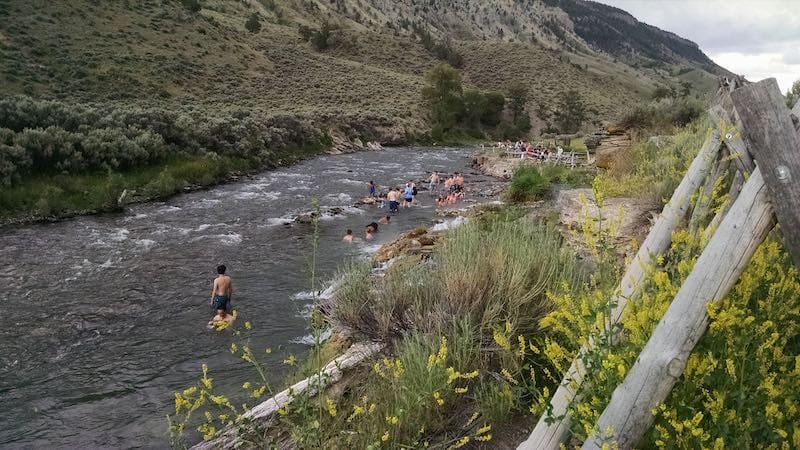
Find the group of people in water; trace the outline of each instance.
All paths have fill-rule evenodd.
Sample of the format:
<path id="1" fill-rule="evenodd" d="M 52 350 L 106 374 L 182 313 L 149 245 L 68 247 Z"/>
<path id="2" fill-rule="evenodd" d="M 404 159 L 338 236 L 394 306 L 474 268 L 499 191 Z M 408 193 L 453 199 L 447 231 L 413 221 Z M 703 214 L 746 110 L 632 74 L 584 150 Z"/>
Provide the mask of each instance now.
<path id="1" fill-rule="evenodd" d="M 380 192 L 374 181 L 368 181 L 368 196 L 377 200 L 378 208 L 388 208 L 390 213 L 398 213 L 401 208 L 409 208 L 418 202 L 417 197 L 419 192 L 415 180 L 409 180 L 404 187 L 390 187 L 386 193 Z M 428 190 L 431 196 L 435 198 L 437 207 L 443 207 L 454 204 L 465 195 L 463 174 L 456 172 L 447 177 L 442 175 L 437 171 L 433 171 L 428 179 Z M 365 226 L 364 240 L 373 240 L 378 230 L 380 225 L 389 225 L 392 219 L 388 214 Z M 343 241 L 349 243 L 353 243 L 354 237 L 352 229 L 347 229 Z"/>
<path id="2" fill-rule="evenodd" d="M 218 265 L 217 270 L 217 276 L 214 280 L 212 286 L 210 304 L 215 314 L 209 323 L 209 327 L 217 327 L 231 322 L 235 319 L 234 315 L 229 314 L 231 298 L 233 293 L 233 284 L 230 276 L 226 275 L 226 265 Z M 443 207 L 454 204 L 464 196 L 464 177 L 462 173 L 456 172 L 446 177 L 434 170 L 428 179 L 428 190 L 431 196 L 435 198 L 437 207 Z M 368 183 L 369 196 L 376 199 L 379 209 L 388 207 L 389 213 L 398 213 L 401 208 L 408 208 L 417 203 L 418 190 L 416 184 L 413 180 L 409 180 L 404 187 L 392 187 L 385 193 L 381 193 L 373 180 Z M 364 235 L 364 240 L 373 240 L 381 225 L 386 226 L 391 224 L 391 215 L 385 215 L 365 226 Z M 353 229 L 347 229 L 342 241 L 351 244 L 355 239 Z"/>

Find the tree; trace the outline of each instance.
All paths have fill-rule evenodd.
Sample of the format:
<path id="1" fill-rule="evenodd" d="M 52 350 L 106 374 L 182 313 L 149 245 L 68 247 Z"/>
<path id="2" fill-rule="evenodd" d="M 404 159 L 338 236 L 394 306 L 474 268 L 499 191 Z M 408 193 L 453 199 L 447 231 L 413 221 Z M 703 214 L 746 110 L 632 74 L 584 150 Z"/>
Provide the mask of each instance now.
<path id="1" fill-rule="evenodd" d="M 434 125 L 446 130 L 454 126 L 463 109 L 462 94 L 462 82 L 460 73 L 448 64 L 440 63 L 427 72 L 425 76 L 427 85 L 422 92 L 423 97 L 430 109 Z"/>
<path id="2" fill-rule="evenodd" d="M 245 28 L 252 33 L 258 33 L 261 29 L 261 24 L 257 13 L 252 13 L 248 19 L 245 24 Z"/>
<path id="3" fill-rule="evenodd" d="M 569 134 L 576 133 L 586 119 L 586 107 L 579 93 L 575 90 L 570 90 L 561 94 L 561 97 L 557 109 L 554 113 L 555 122 L 561 133 Z"/>
<path id="4" fill-rule="evenodd" d="M 509 103 L 509 107 L 512 114 L 512 120 L 515 125 L 520 121 L 525 111 L 528 98 L 528 89 L 523 83 L 516 83 L 510 87 L 508 93 Z"/>
<path id="5" fill-rule="evenodd" d="M 199 0 L 181 0 L 181 2 L 185 8 L 194 13 L 198 12 L 202 9 L 202 5 Z"/>
<path id="6" fill-rule="evenodd" d="M 672 94 L 672 92 L 668 87 L 664 86 L 659 86 L 653 91 L 652 95 L 652 99 L 657 101 L 661 99 L 670 97 Z"/>
<path id="7" fill-rule="evenodd" d="M 489 126 L 496 126 L 501 122 L 503 113 L 505 106 L 505 98 L 501 93 L 493 92 L 488 92 L 484 94 L 486 102 L 481 120 L 482 123 Z"/>
<path id="8" fill-rule="evenodd" d="M 463 117 L 465 125 L 475 128 L 478 127 L 485 112 L 488 103 L 486 96 L 476 89 L 468 89 L 464 91 L 463 95 L 464 117 Z"/>
<path id="9" fill-rule="evenodd" d="M 799 99 L 800 101 L 800 78 L 793 83 L 791 89 L 787 90 L 786 97 L 787 107 L 792 108 Z"/>
<path id="10" fill-rule="evenodd" d="M 691 82 L 685 81 L 681 81 L 680 84 L 681 88 L 680 95 L 682 97 L 688 97 L 691 92 L 691 90 L 693 86 Z"/>

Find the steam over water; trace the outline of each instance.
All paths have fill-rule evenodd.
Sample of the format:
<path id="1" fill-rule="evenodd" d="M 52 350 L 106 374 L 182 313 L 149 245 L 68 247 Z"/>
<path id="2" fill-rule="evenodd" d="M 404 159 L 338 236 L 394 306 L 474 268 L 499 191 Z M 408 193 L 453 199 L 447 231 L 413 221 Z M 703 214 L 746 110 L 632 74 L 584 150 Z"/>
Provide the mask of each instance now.
<path id="1" fill-rule="evenodd" d="M 366 194 L 369 179 L 382 186 L 425 177 L 430 170 L 469 172 L 467 151 L 394 149 L 380 152 L 320 157 L 289 168 L 268 172 L 247 181 L 178 196 L 168 201 L 134 206 L 122 214 L 106 215 L 0 230 L 0 275 L 3 311 L 0 321 L 0 448 L 168 448 L 165 417 L 173 408 L 173 391 L 190 386 L 199 376 L 201 363 L 208 363 L 215 384 L 223 392 L 235 393 L 251 374 L 229 351 L 231 333 L 208 331 L 210 286 L 218 263 L 226 263 L 234 282 L 233 306 L 240 311 L 239 325 L 251 320 L 255 329 L 252 346 L 265 359 L 275 382 L 285 374 L 281 362 L 289 352 L 301 355 L 307 348 L 303 338 L 308 334 L 306 316 L 310 301 L 307 262 L 311 247 L 312 226 L 290 222 L 294 215 L 310 210 L 313 196 L 325 207 L 345 207 L 344 215 L 322 216 L 318 271 L 323 279 L 332 277 L 338 264 L 365 253 L 411 227 L 433 224 L 435 207 L 425 191 L 420 193 L 421 205 L 394 216 L 392 225 L 382 226 L 375 241 L 347 246 L 340 241 L 347 227 L 362 237 L 364 226 L 388 211 L 371 206 L 352 208 L 354 201 Z M 487 180 L 481 176 L 467 175 L 467 185 Z M 271 356 L 262 352 L 265 346 L 276 349 Z"/>

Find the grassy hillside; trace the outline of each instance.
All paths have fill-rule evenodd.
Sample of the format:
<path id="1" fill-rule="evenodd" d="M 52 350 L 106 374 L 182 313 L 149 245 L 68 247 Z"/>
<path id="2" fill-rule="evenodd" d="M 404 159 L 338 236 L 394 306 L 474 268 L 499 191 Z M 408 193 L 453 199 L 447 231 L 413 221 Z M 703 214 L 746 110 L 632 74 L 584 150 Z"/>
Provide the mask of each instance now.
<path id="1" fill-rule="evenodd" d="M 528 87 L 527 106 L 535 132 L 549 124 L 537 112 L 553 110 L 562 93 L 574 89 L 588 106 L 590 122 L 611 119 L 638 101 L 648 99 L 656 88 L 680 90 L 682 80 L 691 83 L 691 96 L 707 92 L 723 69 L 714 66 L 691 42 L 640 23 L 620 10 L 578 1 L 449 0 L 444 2 L 371 0 L 147 0 L 50 2 L 42 0 L 0 0 L 0 184 L 16 188 L 34 178 L 45 185 L 57 175 L 89 175 L 107 179 L 110 172 L 150 170 L 178 161 L 219 156 L 241 160 L 252 170 L 297 160 L 289 154 L 303 148 L 302 156 L 321 151 L 332 142 L 331 136 L 399 144 L 431 132 L 432 124 L 421 96 L 426 72 L 444 59 L 459 67 L 465 86 L 506 94 L 515 83 Z M 25 196 L 7 195 L 3 215 L 15 210 L 19 199 L 45 189 L 50 207 L 36 209 L 34 216 L 65 213 L 80 204 L 83 211 L 106 207 L 90 199 L 63 203 L 60 192 L 72 189 L 62 182 L 45 188 L 20 187 Z M 193 177 L 163 184 L 164 190 L 142 188 L 152 183 L 120 186 L 151 197 L 168 194 L 198 182 Z M 200 185 L 225 179 L 222 173 L 200 177 Z M 615 39 L 621 50 L 609 47 L 608 40 Z M 140 179 L 131 172 L 124 179 Z"/>
<path id="2" fill-rule="evenodd" d="M 680 61 L 674 58 L 659 61 L 659 70 L 632 67 L 590 50 L 592 45 L 573 33 L 569 44 L 558 45 L 551 35 L 555 25 L 544 24 L 542 17 L 561 17 L 561 28 L 569 30 L 569 19 L 562 11 L 539 2 L 436 2 L 436 6 L 421 6 L 421 2 L 386 2 L 282 0 L 238 1 L 205 0 L 199 3 L 203 8 L 194 13 L 181 1 L 147 1 L 104 2 L 85 0 L 63 2 L 0 0 L 0 45 L 2 94 L 23 93 L 33 96 L 83 102 L 115 102 L 201 108 L 253 108 L 272 113 L 298 114 L 310 117 L 375 114 L 405 125 L 425 127 L 419 99 L 423 73 L 438 59 L 421 45 L 410 24 L 415 12 L 428 20 L 435 39 L 447 39 L 464 58 L 463 69 L 466 81 L 486 89 L 502 90 L 512 81 L 525 81 L 534 91 L 535 102 L 552 100 L 559 91 L 577 87 L 603 115 L 619 110 L 622 103 L 648 94 Z M 337 25 L 336 44 L 322 53 L 300 39 L 298 26 L 318 27 L 327 20 Z M 262 26 L 258 34 L 247 31 L 244 22 L 255 12 Z M 711 77 L 698 68 L 699 81 Z"/>

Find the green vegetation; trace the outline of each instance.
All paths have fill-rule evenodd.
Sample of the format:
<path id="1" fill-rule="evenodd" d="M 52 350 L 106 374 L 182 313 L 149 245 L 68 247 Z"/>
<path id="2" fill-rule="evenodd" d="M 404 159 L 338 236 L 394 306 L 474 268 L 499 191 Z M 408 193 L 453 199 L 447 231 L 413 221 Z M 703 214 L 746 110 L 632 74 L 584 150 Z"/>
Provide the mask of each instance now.
<path id="1" fill-rule="evenodd" d="M 787 107 L 793 108 L 800 98 L 800 78 L 793 83 L 791 88 L 787 90 L 786 95 L 786 99 Z"/>
<path id="2" fill-rule="evenodd" d="M 538 167 L 534 165 L 524 165 L 519 167 L 514 171 L 507 195 L 507 199 L 512 202 L 518 203 L 522 203 L 540 199 L 550 192 L 550 181 L 543 175 Z"/>
<path id="3" fill-rule="evenodd" d="M 60 217 L 91 212 L 116 211 L 126 203 L 166 197 L 181 192 L 186 188 L 212 185 L 226 180 L 231 174 L 248 172 L 259 168 L 259 163 L 253 160 L 228 156 L 193 156 L 170 159 L 164 162 L 135 169 L 68 175 L 40 176 L 28 178 L 11 186 L 0 189 L 0 223 L 13 221 Z M 126 190 L 126 195 L 121 197 Z"/>
<path id="4" fill-rule="evenodd" d="M 252 33 L 258 33 L 261 29 L 261 25 L 259 15 L 256 13 L 252 13 L 248 19 L 245 23 L 245 28 Z"/>
<path id="5" fill-rule="evenodd" d="M 648 130 L 652 133 L 671 133 L 677 127 L 684 127 L 699 118 L 704 113 L 704 105 L 699 101 L 687 98 L 679 99 L 668 98 L 646 104 L 637 104 L 623 114 L 618 124 L 629 129 Z"/>
<path id="6" fill-rule="evenodd" d="M 611 170 L 599 173 L 594 182 L 605 195 L 612 196 L 642 197 L 656 204 L 661 204 L 669 199 L 700 148 L 709 131 L 707 120 L 697 120 L 676 134 L 666 138 L 661 146 L 657 141 L 643 140 L 635 144 L 628 153 L 618 155 Z"/>
<path id="7" fill-rule="evenodd" d="M 114 200 L 126 189 L 140 199 L 155 198 L 175 193 L 188 186 L 205 186 L 225 180 L 232 173 L 285 164 L 318 152 L 330 139 L 309 123 L 288 117 L 271 117 L 248 111 L 230 111 L 224 116 L 209 117 L 195 112 L 180 112 L 171 110 L 70 105 L 55 101 L 38 101 L 18 95 L 0 101 L 0 173 L 0 204 L 3 208 L 0 216 L 3 221 L 24 218 L 67 215 L 85 211 L 114 209 L 118 207 Z"/>
<path id="8" fill-rule="evenodd" d="M 531 119 L 526 108 L 528 93 L 527 88 L 520 84 L 512 86 L 508 94 L 508 114 L 504 114 L 506 109 L 506 100 L 502 94 L 494 92 L 485 93 L 475 89 L 464 89 L 462 85 L 461 72 L 442 62 L 426 73 L 427 86 L 422 90 L 422 96 L 425 103 L 429 108 L 432 121 L 434 125 L 431 134 L 433 139 L 440 142 L 454 139 L 461 135 L 465 135 L 475 139 L 483 138 L 486 132 L 493 137 L 508 138 L 518 138 L 528 133 L 531 128 Z"/>
<path id="9" fill-rule="evenodd" d="M 578 132 L 587 117 L 587 112 L 586 107 L 578 92 L 571 90 L 562 94 L 559 104 L 554 114 L 554 120 L 560 132 L 566 134 L 570 134 Z"/>
<path id="10" fill-rule="evenodd" d="M 509 188 L 506 194 L 506 200 L 512 203 L 524 203 L 546 198 L 551 192 L 555 184 L 565 187 L 574 187 L 587 186 L 591 184 L 594 173 L 588 170 L 577 168 L 573 169 L 558 165 L 535 165 L 531 164 L 518 167 L 513 174 Z"/>

